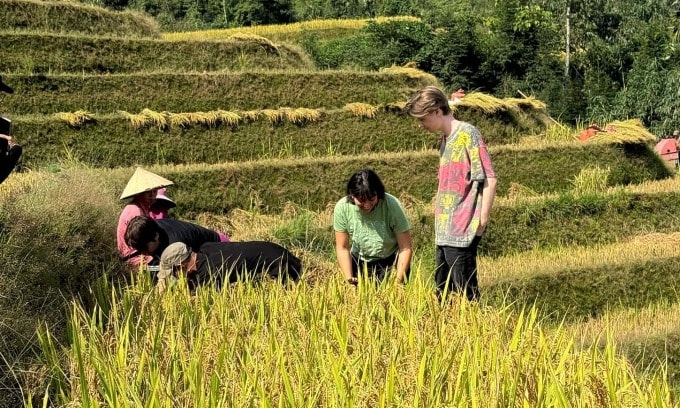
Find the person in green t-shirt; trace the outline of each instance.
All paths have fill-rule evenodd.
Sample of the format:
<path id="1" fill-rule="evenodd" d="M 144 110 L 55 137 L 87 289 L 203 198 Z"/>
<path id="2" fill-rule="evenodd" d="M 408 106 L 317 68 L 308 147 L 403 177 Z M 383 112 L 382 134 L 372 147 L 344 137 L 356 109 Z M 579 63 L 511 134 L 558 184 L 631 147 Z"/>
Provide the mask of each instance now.
<path id="1" fill-rule="evenodd" d="M 351 284 L 356 285 L 358 277 L 366 270 L 368 275 L 380 283 L 395 266 L 396 268 L 396 281 L 403 284 L 408 277 L 412 252 L 411 227 L 401 204 L 397 198 L 385 192 L 385 187 L 377 174 L 372 169 L 362 169 L 351 176 L 347 185 L 346 196 L 340 199 L 335 205 L 333 217 L 335 235 L 337 260 L 344 278 Z"/>

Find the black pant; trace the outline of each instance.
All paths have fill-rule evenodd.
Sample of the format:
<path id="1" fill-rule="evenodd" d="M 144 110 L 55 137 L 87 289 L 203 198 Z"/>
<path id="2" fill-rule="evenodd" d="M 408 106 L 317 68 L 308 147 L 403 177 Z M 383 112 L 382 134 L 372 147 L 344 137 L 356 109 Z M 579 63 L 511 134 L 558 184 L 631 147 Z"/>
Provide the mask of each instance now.
<path id="1" fill-rule="evenodd" d="M 22 152 L 22 147 L 18 145 L 15 145 L 7 151 L 0 151 L 0 184 L 7 178 L 14 168 L 19 160 L 21 156 Z"/>
<path id="2" fill-rule="evenodd" d="M 393 267 L 395 268 L 398 251 L 388 257 L 368 262 L 364 261 L 353 255 L 352 256 L 352 276 L 356 278 L 366 270 L 369 278 L 375 279 L 377 284 L 382 282 Z M 408 279 L 410 272 L 410 265 L 406 272 L 405 278 Z"/>
<path id="3" fill-rule="evenodd" d="M 481 237 L 476 236 L 468 248 L 462 248 L 447 246 L 436 246 L 436 264 L 435 281 L 438 295 L 441 297 L 446 293 L 457 293 L 461 294 L 464 292 L 468 300 L 472 301 L 478 299 L 480 295 L 478 287 L 476 256 L 477 258 L 477 250 Z"/>

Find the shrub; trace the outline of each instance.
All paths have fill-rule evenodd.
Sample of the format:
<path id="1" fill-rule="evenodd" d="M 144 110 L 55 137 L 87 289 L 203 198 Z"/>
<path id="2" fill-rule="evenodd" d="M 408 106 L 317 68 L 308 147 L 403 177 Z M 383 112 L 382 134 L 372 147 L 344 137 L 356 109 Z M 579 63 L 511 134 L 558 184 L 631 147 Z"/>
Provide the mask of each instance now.
<path id="1" fill-rule="evenodd" d="M 103 273 L 117 270 L 117 255 L 115 251 L 115 221 L 119 208 L 109 191 L 105 191 L 97 181 L 76 171 L 63 171 L 55 174 L 39 173 L 13 174 L 2 186 L 0 193 L 0 262 L 3 266 L 0 270 L 0 344 L 4 363 L 17 369 L 27 363 L 36 347 L 35 330 L 39 324 L 45 325 L 62 340 L 65 334 L 64 311 L 71 298 L 85 293 L 84 289 Z M 0 387 L 12 389 L 13 375 L 0 366 Z"/>

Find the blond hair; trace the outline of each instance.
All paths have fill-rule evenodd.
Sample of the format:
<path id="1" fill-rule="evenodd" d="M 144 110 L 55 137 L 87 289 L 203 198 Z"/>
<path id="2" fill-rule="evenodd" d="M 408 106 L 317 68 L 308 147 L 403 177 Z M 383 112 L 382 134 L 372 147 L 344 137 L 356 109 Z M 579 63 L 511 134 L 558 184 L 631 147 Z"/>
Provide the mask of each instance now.
<path id="1" fill-rule="evenodd" d="M 451 108 L 450 108 L 447 96 L 437 86 L 427 86 L 422 88 L 410 97 L 404 108 L 405 112 L 412 117 L 421 118 L 440 109 L 444 115 L 451 114 Z"/>

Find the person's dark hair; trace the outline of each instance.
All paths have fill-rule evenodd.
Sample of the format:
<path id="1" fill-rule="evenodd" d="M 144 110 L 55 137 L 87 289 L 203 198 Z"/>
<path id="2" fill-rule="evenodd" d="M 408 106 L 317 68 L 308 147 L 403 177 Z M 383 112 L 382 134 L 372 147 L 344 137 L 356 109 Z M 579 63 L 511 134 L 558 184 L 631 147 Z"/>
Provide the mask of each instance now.
<path id="1" fill-rule="evenodd" d="M 347 195 L 347 199 L 350 203 L 354 204 L 352 197 L 359 199 L 360 201 L 364 201 L 373 197 L 376 196 L 380 199 L 385 198 L 385 188 L 379 176 L 371 169 L 361 169 L 352 175 L 348 182 L 346 191 Z"/>
<path id="2" fill-rule="evenodd" d="M 146 251 L 148 244 L 156 239 L 157 234 L 159 234 L 161 230 L 159 226 L 155 221 L 155 220 L 148 216 L 140 215 L 141 216 L 136 216 L 129 221 L 125 233 L 125 241 L 127 245 L 140 252 Z"/>

